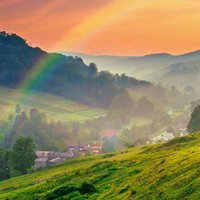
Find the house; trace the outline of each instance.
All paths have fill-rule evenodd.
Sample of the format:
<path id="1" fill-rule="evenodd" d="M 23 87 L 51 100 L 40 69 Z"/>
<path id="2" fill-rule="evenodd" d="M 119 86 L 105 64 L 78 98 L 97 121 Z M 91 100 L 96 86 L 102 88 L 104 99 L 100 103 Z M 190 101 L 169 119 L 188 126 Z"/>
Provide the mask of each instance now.
<path id="1" fill-rule="evenodd" d="M 101 136 L 101 140 L 102 139 L 106 137 L 110 137 L 117 136 L 118 135 L 118 131 L 115 129 L 104 129 L 100 131 L 99 134 Z"/>
<path id="2" fill-rule="evenodd" d="M 76 158 L 82 156 L 82 154 L 78 151 L 75 149 L 70 149 L 65 153 L 61 154 L 61 157 L 68 158 Z"/>
<path id="3" fill-rule="evenodd" d="M 36 155 L 39 157 L 46 157 L 44 158 L 48 157 L 49 158 L 54 157 L 55 152 L 53 151 L 36 151 Z"/>
<path id="4" fill-rule="evenodd" d="M 165 132 L 166 133 L 163 133 L 157 136 L 152 139 L 152 142 L 167 141 L 171 140 L 175 137 L 173 133 L 169 133 Z"/>
<path id="5" fill-rule="evenodd" d="M 37 169 L 38 168 L 42 168 L 46 167 L 49 159 L 48 157 L 37 157 L 36 161 L 35 162 L 34 168 Z"/>
<path id="6" fill-rule="evenodd" d="M 83 145 L 85 144 L 77 143 L 72 143 L 67 146 L 69 146 L 69 150 L 75 150 L 74 152 L 74 154 L 76 150 L 76 152 L 77 154 L 77 152 L 83 156 L 87 154 L 88 150 L 87 146 Z"/>
<path id="7" fill-rule="evenodd" d="M 89 146 L 90 150 L 92 154 L 100 154 L 101 152 L 102 147 L 102 143 L 100 141 L 96 141 L 94 142 L 90 145 Z"/>
<path id="8" fill-rule="evenodd" d="M 54 158 L 55 156 L 54 154 L 56 153 L 52 151 L 36 151 L 36 154 L 37 158 L 35 162 L 34 168 L 46 167 L 48 163 L 48 161 Z"/>
<path id="9" fill-rule="evenodd" d="M 37 168 L 46 167 L 63 162 L 64 161 L 71 158 L 74 158 L 82 156 L 77 150 L 73 149 L 69 149 L 68 151 L 61 153 L 63 152 L 46 151 L 36 151 L 37 158 L 35 162 L 34 168 L 37 169 Z"/>
<path id="10" fill-rule="evenodd" d="M 86 145 L 79 143 L 70 143 L 69 145 L 68 143 L 69 149 L 75 149 L 80 150 L 86 147 L 84 146 Z"/>
<path id="11" fill-rule="evenodd" d="M 51 160 L 48 161 L 48 164 L 51 165 L 57 164 L 62 162 L 66 160 L 65 158 L 64 158 L 59 157 L 55 158 Z"/>

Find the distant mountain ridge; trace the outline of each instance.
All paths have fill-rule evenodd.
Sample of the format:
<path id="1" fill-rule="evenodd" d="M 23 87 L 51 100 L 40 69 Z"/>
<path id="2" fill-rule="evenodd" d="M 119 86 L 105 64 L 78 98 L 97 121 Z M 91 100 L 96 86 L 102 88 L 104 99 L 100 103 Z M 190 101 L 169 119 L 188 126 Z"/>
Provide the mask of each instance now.
<path id="1" fill-rule="evenodd" d="M 130 60 L 140 62 L 138 61 L 143 61 L 144 63 L 144 59 L 151 59 L 155 60 L 158 59 L 162 59 L 167 61 L 169 59 L 172 61 L 170 62 L 188 61 L 195 60 L 200 58 L 200 48 L 199 50 L 183 54 L 178 55 L 174 55 L 167 53 L 161 53 L 149 54 L 142 56 L 124 56 L 106 55 L 93 55 L 81 53 L 73 52 L 67 52 L 61 51 L 57 52 L 68 56 L 75 56 L 83 58 L 86 62 L 94 62 L 93 59 L 97 59 L 102 60 L 100 59 L 110 60 L 111 62 L 111 59 L 122 60 L 120 59 L 126 60 Z M 98 64 L 97 62 L 96 64 Z"/>
<path id="2" fill-rule="evenodd" d="M 175 55 L 168 53 L 158 53 L 148 54 L 140 56 L 131 56 L 115 55 L 105 55 L 107 54 L 100 55 L 102 54 L 96 55 L 88 54 L 77 52 L 71 52 L 59 51 L 59 53 L 67 54 L 69 55 L 80 56 L 97 57 L 102 57 L 119 58 L 138 58 L 151 57 L 162 56 L 179 57 L 183 57 L 190 56 L 188 57 L 195 56 L 200 56 L 200 49 L 198 49 L 198 50 L 182 54 L 176 55 Z"/>
<path id="3" fill-rule="evenodd" d="M 66 55 L 77 56 L 82 58 L 85 63 L 95 62 L 100 69 L 103 70 L 108 70 L 112 72 L 113 73 L 125 73 L 129 76 L 133 76 L 137 78 L 146 80 L 151 81 L 159 82 L 162 81 L 162 77 L 165 70 L 172 65 L 174 65 L 178 63 L 186 63 L 194 61 L 200 60 L 200 50 L 195 51 L 179 55 L 173 55 L 166 53 L 162 53 L 140 56 L 94 56 L 85 54 L 66 52 L 59 52 Z M 168 83 L 170 84 L 170 80 L 169 82 Z M 167 82 L 165 81 L 163 83 Z"/>
<path id="4" fill-rule="evenodd" d="M 174 63 L 168 66 L 163 69 L 161 69 L 152 75 L 152 79 L 150 80 L 156 80 L 163 83 L 168 84 L 185 87 L 190 86 L 191 86 L 197 90 L 199 90 L 200 78 L 200 59 L 198 60 L 191 61 L 185 62 L 180 62 Z"/>

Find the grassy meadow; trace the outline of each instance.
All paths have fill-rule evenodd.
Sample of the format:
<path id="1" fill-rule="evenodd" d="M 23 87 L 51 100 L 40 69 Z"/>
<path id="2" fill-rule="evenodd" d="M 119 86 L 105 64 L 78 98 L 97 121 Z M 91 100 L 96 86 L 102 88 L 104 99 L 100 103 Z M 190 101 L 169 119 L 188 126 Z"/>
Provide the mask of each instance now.
<path id="1" fill-rule="evenodd" d="M 200 172 L 199 168 L 200 164 L 200 133 L 191 134 L 191 135 L 173 140 L 167 143 L 152 145 L 140 146 L 114 153 L 110 153 L 96 156 L 92 156 L 69 160 L 53 167 L 27 175 L 10 179 L 6 181 L 0 182 L 0 199 L 21 200 L 37 199 L 54 200 L 56 199 L 81 200 L 87 199 L 92 200 L 103 200 L 107 199 L 112 200 L 121 200 L 140 199 L 148 200 L 155 199 L 159 200 L 176 199 L 188 199 L 198 200 L 200 195 Z"/>
<path id="2" fill-rule="evenodd" d="M 105 114 L 105 111 L 101 109 L 97 108 L 92 108 L 83 104 L 67 99 L 54 95 L 42 92 L 32 92 L 27 95 L 24 91 L 17 90 L 0 87 L 0 120 L 7 120 L 10 114 L 15 115 L 16 104 L 17 106 L 18 102 L 22 110 L 29 112 L 32 107 L 39 108 L 40 112 L 45 113 L 48 121 L 54 120 L 64 122 L 62 123 L 75 121 L 82 122 L 91 119 L 106 115 Z"/>

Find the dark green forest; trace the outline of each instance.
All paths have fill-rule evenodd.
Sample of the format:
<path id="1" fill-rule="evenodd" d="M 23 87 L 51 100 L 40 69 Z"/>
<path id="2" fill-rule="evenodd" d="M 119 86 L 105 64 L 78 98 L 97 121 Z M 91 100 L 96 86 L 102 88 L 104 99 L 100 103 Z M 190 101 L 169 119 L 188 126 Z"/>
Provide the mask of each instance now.
<path id="1" fill-rule="evenodd" d="M 15 34 L 11 34 L 4 32 L 0 32 L 0 66 L 1 70 L 0 79 L 0 85 L 15 88 L 24 80 L 39 61 L 44 60 L 41 65 L 46 65 L 46 61 L 48 64 L 48 69 L 44 76 L 32 84 L 31 87 L 26 89 L 38 90 L 53 93 L 85 104 L 104 108 L 108 108 L 115 97 L 116 97 L 125 89 L 130 89 L 140 93 L 146 94 L 146 96 L 153 96 L 167 104 L 185 101 L 185 98 L 178 92 L 169 91 L 162 86 L 153 84 L 149 82 L 135 79 L 136 78 L 129 77 L 124 74 L 121 75 L 117 74 L 113 75 L 107 71 L 102 71 L 98 72 L 97 66 L 93 63 L 86 65 L 81 58 L 61 55 L 56 53 L 48 53 L 37 47 L 32 47 L 22 38 Z"/>

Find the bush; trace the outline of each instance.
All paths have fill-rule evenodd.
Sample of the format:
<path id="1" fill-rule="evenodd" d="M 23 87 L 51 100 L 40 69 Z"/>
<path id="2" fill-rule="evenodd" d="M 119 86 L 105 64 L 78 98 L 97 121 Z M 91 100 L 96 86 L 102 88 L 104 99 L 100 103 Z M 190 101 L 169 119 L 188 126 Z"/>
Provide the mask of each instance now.
<path id="1" fill-rule="evenodd" d="M 61 187 L 53 191 L 53 193 L 47 194 L 46 197 L 47 200 L 53 200 L 55 199 L 71 193 L 76 191 L 77 189 L 76 187 L 72 186 L 63 186 L 65 187 Z"/>
<path id="2" fill-rule="evenodd" d="M 72 186 L 64 186 L 59 188 L 55 190 L 51 193 L 46 195 L 46 200 L 53 200 L 63 196 L 68 195 L 75 192 L 79 192 L 81 195 L 94 193 L 98 191 L 96 189 L 93 185 L 86 182 L 84 182 L 80 187 Z"/>
<path id="3" fill-rule="evenodd" d="M 96 188 L 91 184 L 89 184 L 86 182 L 84 182 L 80 188 L 78 190 L 81 194 L 85 194 L 92 193 L 96 192 Z"/>

